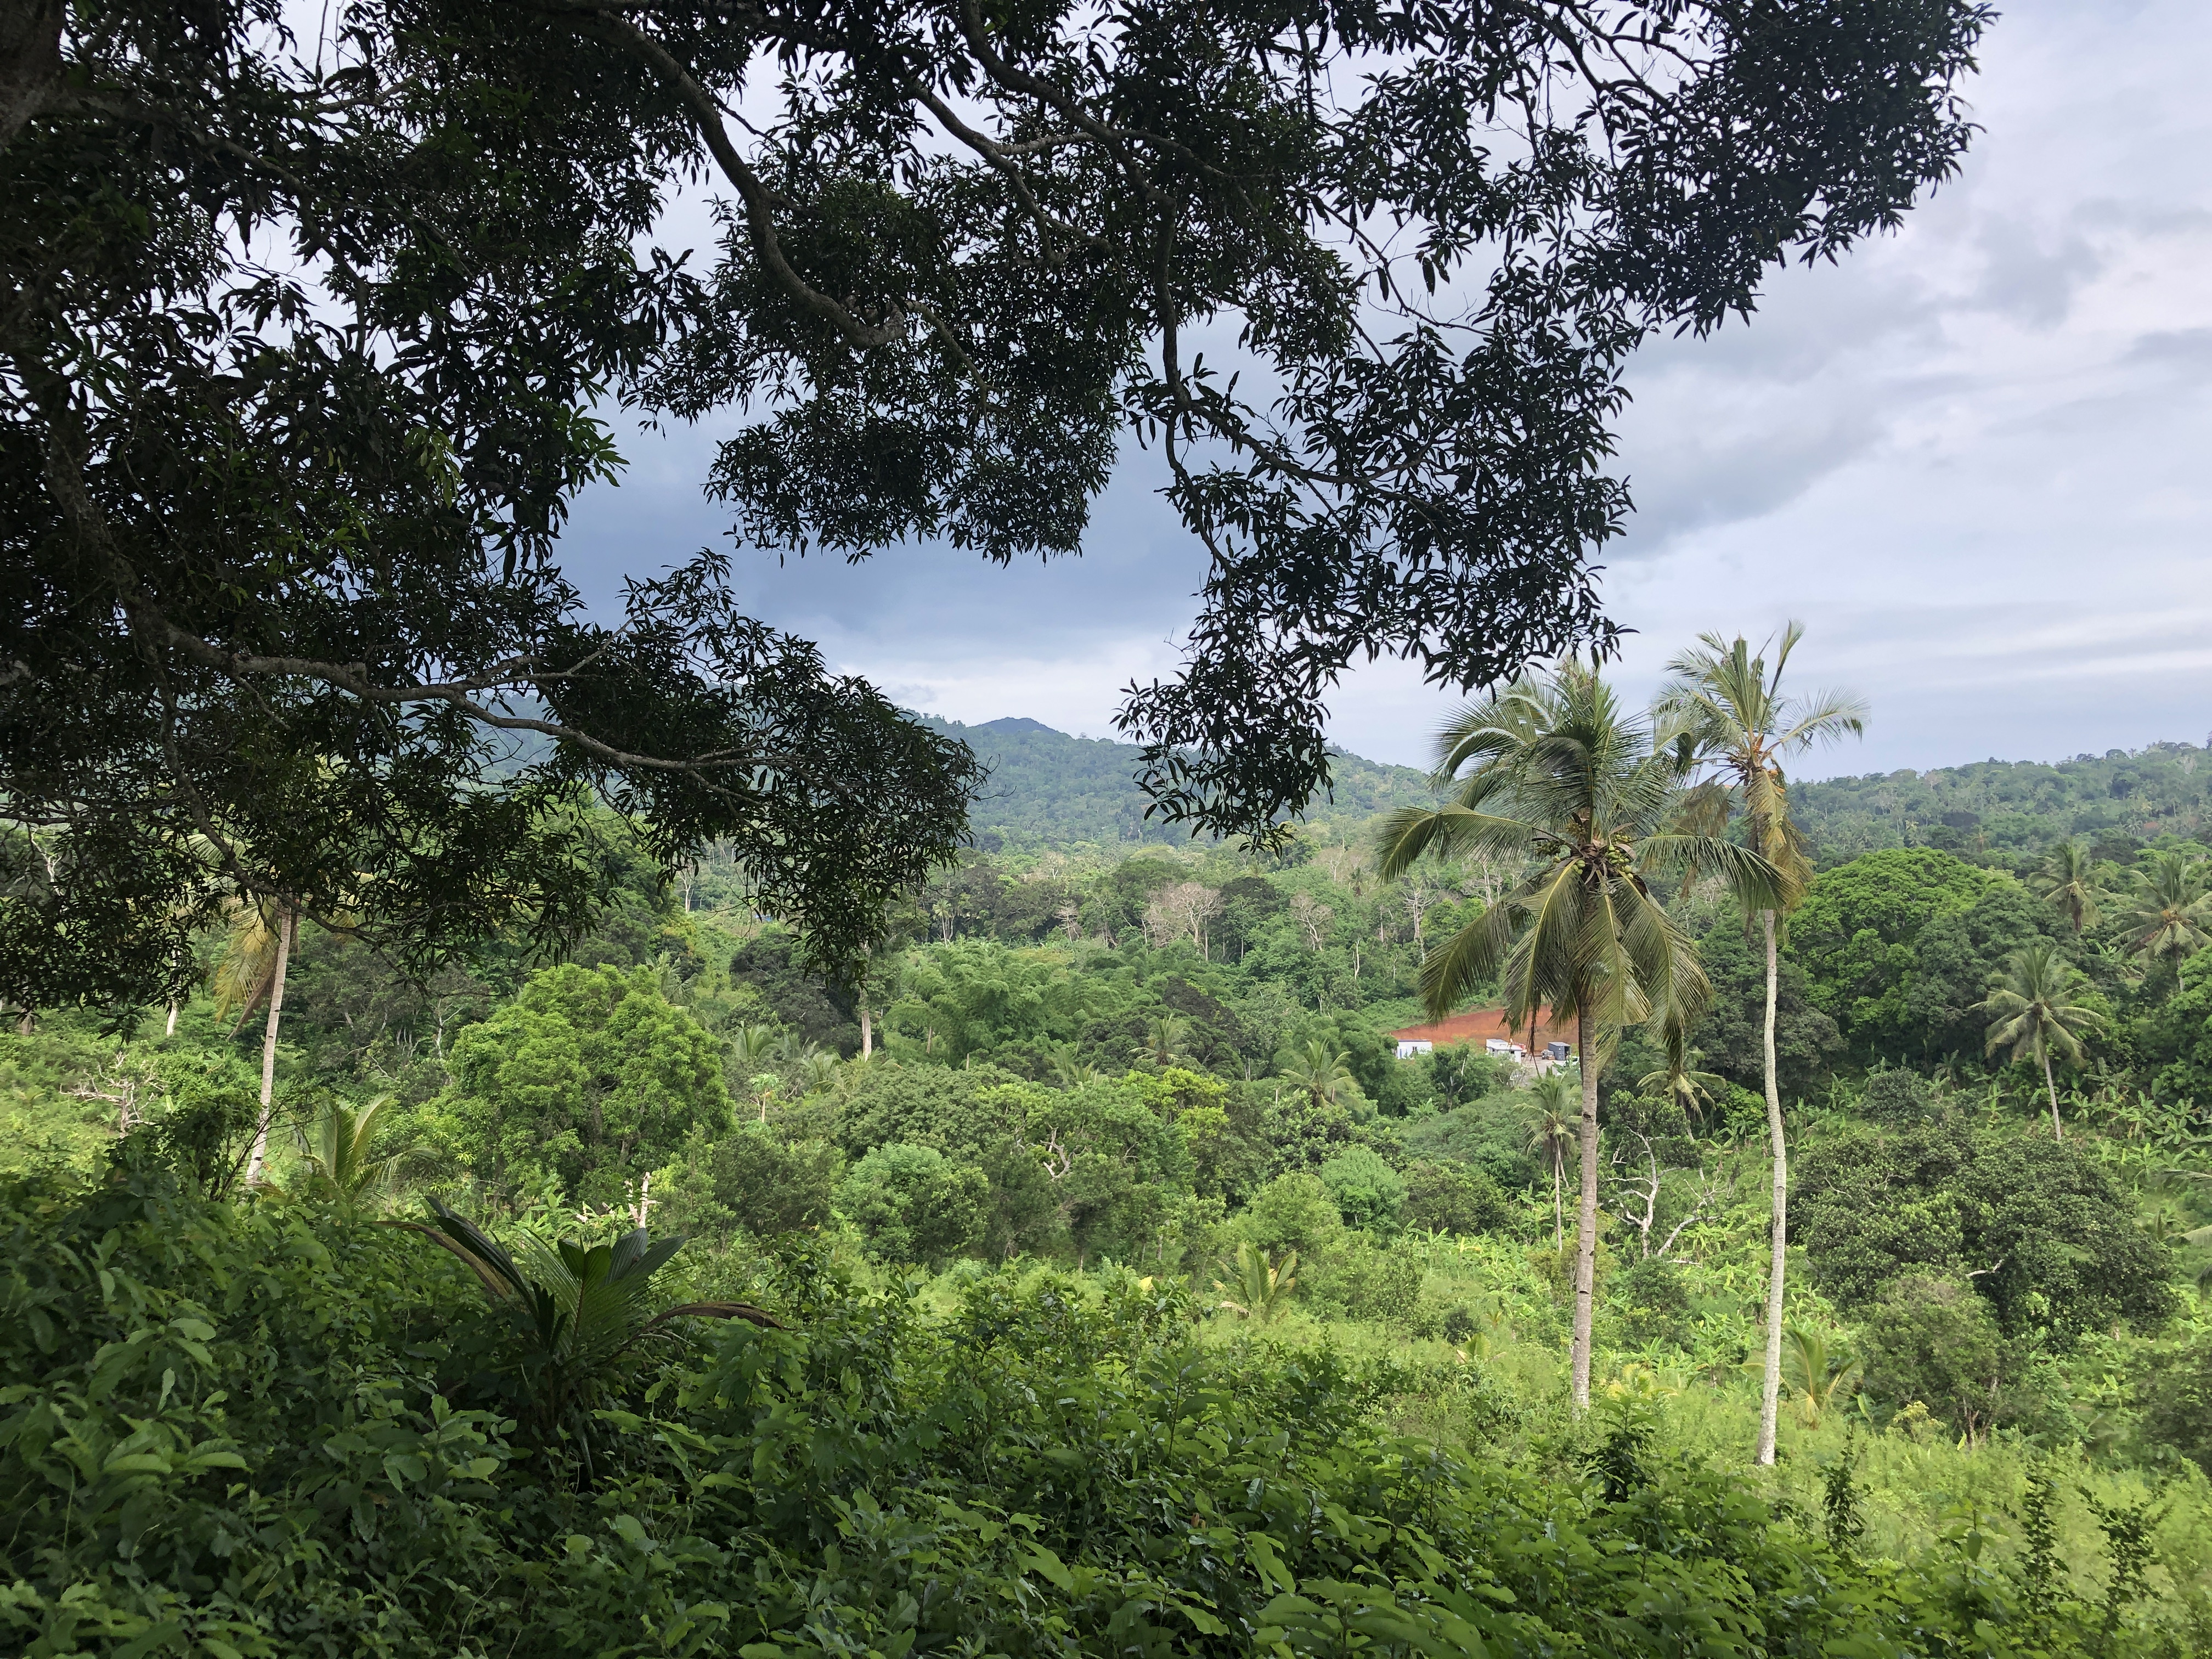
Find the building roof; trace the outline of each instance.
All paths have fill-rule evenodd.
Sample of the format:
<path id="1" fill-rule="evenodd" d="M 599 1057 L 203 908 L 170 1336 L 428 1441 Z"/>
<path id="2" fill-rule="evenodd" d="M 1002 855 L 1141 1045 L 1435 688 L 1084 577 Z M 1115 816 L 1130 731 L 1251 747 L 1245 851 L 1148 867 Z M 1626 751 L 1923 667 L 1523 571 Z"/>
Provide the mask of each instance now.
<path id="1" fill-rule="evenodd" d="M 1503 1008 L 1467 1012 L 1433 1024 L 1412 1026 L 1389 1034 L 1397 1041 L 1425 1041 L 1440 1047 L 1500 1039 L 1539 1048 L 1549 1042 L 1575 1042 L 1575 1028 L 1571 1021 L 1554 1024 L 1549 1009 L 1540 1016 L 1533 1045 L 1527 1023 L 1510 1028 Z"/>

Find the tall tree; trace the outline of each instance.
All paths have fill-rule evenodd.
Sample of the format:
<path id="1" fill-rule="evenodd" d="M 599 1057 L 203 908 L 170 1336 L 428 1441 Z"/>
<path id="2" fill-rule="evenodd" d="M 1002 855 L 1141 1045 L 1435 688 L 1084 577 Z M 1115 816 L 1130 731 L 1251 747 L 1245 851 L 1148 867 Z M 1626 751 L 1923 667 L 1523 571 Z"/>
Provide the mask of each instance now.
<path id="1" fill-rule="evenodd" d="M 212 976 L 218 1015 L 236 1012 L 240 1022 L 266 1000 L 258 1107 L 246 1173 L 248 1185 L 259 1185 L 265 1178 L 267 1142 L 274 1110 L 274 1078 L 283 1007 L 290 959 L 296 940 L 298 915 L 284 905 L 239 900 L 231 909 L 226 941 Z"/>
<path id="2" fill-rule="evenodd" d="M 1665 736 L 1675 743 L 1686 766 L 1705 773 L 1707 805 L 1740 815 L 1747 842 L 1782 877 L 1777 900 L 1755 913 L 1764 935 L 1765 975 L 1762 1054 L 1771 1162 L 1771 1200 L 1762 1412 L 1755 1460 L 1769 1466 L 1775 1461 L 1784 1342 L 1783 1315 L 1787 1237 L 1788 1145 L 1779 1097 L 1776 1050 L 1778 913 L 1795 908 L 1811 877 L 1810 866 L 1789 809 L 1784 760 L 1819 745 L 1863 734 L 1867 707 L 1856 696 L 1832 690 L 1801 699 L 1782 694 L 1786 664 L 1804 630 L 1793 620 L 1772 642 L 1772 667 L 1739 635 L 1730 641 L 1709 633 L 1668 665 L 1674 678 L 1662 688 L 1656 708 Z"/>
<path id="3" fill-rule="evenodd" d="M 1601 470 L 1641 341 L 1750 314 L 1769 268 L 1841 254 L 1955 171 L 1972 131 L 1958 95 L 1990 12 L 1979 0 L 1641 0 L 1273 10 L 1230 0 L 823 4 L 817 0 L 338 0 L 308 33 L 281 0 L 32 0 L 0 21 L 0 797 L 21 823 L 67 832 L 57 882 L 0 843 L 0 995 L 150 1001 L 179 981 L 179 942 L 227 890 L 361 912 L 362 929 L 428 958 L 501 927 L 574 929 L 602 892 L 586 797 L 633 811 L 667 868 L 720 839 L 753 872 L 760 908 L 800 916 L 827 953 L 849 960 L 896 896 L 951 850 L 976 780 L 972 757 L 739 610 L 727 554 L 679 560 L 596 617 L 561 570 L 559 536 L 577 493 L 623 465 L 599 410 L 732 422 L 707 481 L 746 554 L 847 556 L 938 538 L 1000 562 L 1072 553 L 1127 437 L 1163 459 L 1168 497 L 1212 562 L 1182 676 L 1133 690 L 1123 722 L 1148 745 L 1146 781 L 1170 817 L 1267 836 L 1328 779 L 1323 703 L 1347 665 L 1386 651 L 1464 688 L 1609 630 L 1598 609 L 1591 556 L 1625 521 L 1626 488 Z M 672 192 L 702 177 L 724 192 L 713 247 L 653 246 Z M 1226 324 L 1258 373 L 1224 374 L 1191 343 Z M 195 832 L 222 851 L 211 872 L 182 851 Z"/>
<path id="4" fill-rule="evenodd" d="M 2054 1051 L 2072 1061 L 2081 1059 L 2081 1036 L 2102 1023 L 2098 1012 L 2075 1001 L 2073 993 L 2081 977 L 2050 940 L 2038 939 L 2013 954 L 1988 997 L 1974 1007 L 1995 1017 L 1988 1032 L 1987 1053 L 2009 1048 L 2014 1060 L 2033 1057 L 2044 1073 L 2055 1139 L 2063 1139 L 2051 1057 Z"/>
<path id="5" fill-rule="evenodd" d="M 2208 864 L 2176 850 L 2147 852 L 2136 876 L 2126 918 L 2125 949 L 2157 964 L 2175 965 L 2208 944 L 2208 927 L 2212 927 L 2212 894 L 2208 894 Z"/>
<path id="6" fill-rule="evenodd" d="M 1494 976 L 1514 1025 L 1545 1009 L 1575 1020 L 1580 1078 L 1580 1195 L 1571 1383 L 1577 1409 L 1589 1406 L 1599 1163 L 1598 1086 L 1610 1047 L 1623 1027 L 1650 1021 L 1678 1042 L 1710 991 L 1693 945 L 1650 890 L 1652 878 L 1689 875 L 1719 879 L 1750 908 L 1779 904 L 1785 880 L 1761 854 L 1711 836 L 1670 830 L 1680 808 L 1682 769 L 1675 754 L 1652 750 L 1649 726 L 1627 714 L 1595 672 L 1571 662 L 1540 678 L 1525 678 L 1461 713 L 1438 733 L 1434 780 L 1440 788 L 1455 787 L 1453 803 L 1439 810 L 1401 809 L 1386 819 L 1380 838 L 1382 878 L 1394 878 L 1425 854 L 1509 853 L 1527 860 L 1523 878 L 1423 962 L 1419 978 L 1431 1014 L 1437 1018 Z"/>
<path id="7" fill-rule="evenodd" d="M 2069 838 L 2051 845 L 2039 861 L 2033 889 L 2067 917 L 2077 936 L 2099 921 L 2098 896 L 2094 886 L 2094 861 L 2090 849 L 2080 841 Z"/>

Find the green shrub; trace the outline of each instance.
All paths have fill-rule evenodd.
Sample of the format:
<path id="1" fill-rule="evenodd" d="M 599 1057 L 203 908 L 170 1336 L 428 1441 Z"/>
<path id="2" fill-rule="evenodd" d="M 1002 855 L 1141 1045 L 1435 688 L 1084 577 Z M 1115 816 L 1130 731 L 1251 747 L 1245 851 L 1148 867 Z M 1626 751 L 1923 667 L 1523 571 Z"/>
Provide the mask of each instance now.
<path id="1" fill-rule="evenodd" d="M 1923 1121 L 1934 1115 L 1934 1095 L 1927 1081 L 1911 1071 L 1894 1069 L 1874 1072 L 1867 1078 L 1858 1103 L 1858 1114 L 1873 1121 L 1894 1125 Z"/>
<path id="2" fill-rule="evenodd" d="M 987 1221 L 989 1183 L 981 1170 L 952 1162 L 933 1148 L 891 1142 L 872 1150 L 855 1164 L 836 1190 L 836 1210 L 861 1232 L 872 1254 L 894 1264 L 921 1263 L 936 1267 L 977 1246 Z"/>
<path id="3" fill-rule="evenodd" d="M 817 1140 L 787 1145 L 766 1131 L 747 1125 L 714 1141 L 705 1159 L 714 1200 L 731 1219 L 757 1237 L 770 1237 L 789 1232 L 817 1229 L 829 1218 L 842 1161 L 835 1147 Z"/>
<path id="4" fill-rule="evenodd" d="M 2173 1311 L 2170 1253 L 2145 1233 L 2126 1194 L 2077 1142 L 2056 1143 L 2045 1133 L 1978 1127 L 1954 1115 L 1891 1131 L 1857 1128 L 1808 1146 L 1798 1162 L 1791 1207 L 1792 1235 L 1806 1246 L 1814 1281 L 1847 1308 L 1871 1306 L 1897 1279 L 1920 1274 L 1974 1286 L 2008 1337 L 2045 1328 L 2060 1343 L 2120 1322 L 2149 1330 Z"/>
<path id="5" fill-rule="evenodd" d="M 1525 1097 L 1519 1090 L 1500 1089 L 1471 1103 L 1412 1122 L 1401 1133 L 1407 1152 L 1415 1158 L 1462 1164 L 1484 1170 L 1504 1190 L 1516 1190 L 1540 1180 L 1548 1190 L 1552 1173 L 1547 1159 L 1540 1164 L 1527 1152 L 1522 1120 Z"/>
<path id="6" fill-rule="evenodd" d="M 1619 1310 L 1624 1341 L 1630 1346 L 1640 1348 L 1656 1345 L 1682 1346 L 1688 1341 L 1692 1299 L 1678 1264 L 1661 1258 L 1644 1258 L 1632 1262 L 1613 1275 L 1607 1287 L 1607 1297 Z"/>
<path id="7" fill-rule="evenodd" d="M 1395 1233 L 1404 1221 L 1408 1194 L 1406 1181 L 1377 1153 L 1367 1146 L 1353 1146 L 1323 1163 L 1317 1172 L 1346 1224 L 1383 1234 Z"/>
<path id="8" fill-rule="evenodd" d="M 1340 1246 L 1345 1228 L 1334 1197 L 1319 1178 L 1310 1172 L 1294 1171 L 1277 1177 L 1258 1190 L 1247 1209 L 1231 1224 L 1233 1233 L 1273 1259 L 1287 1249 L 1296 1249 L 1303 1261 L 1314 1265 Z"/>
<path id="9" fill-rule="evenodd" d="M 1923 1275 L 1901 1279 L 1868 1314 L 1863 1328 L 1863 1385 L 1869 1393 L 1898 1407 L 1919 1401 L 1962 1433 L 1976 1438 L 1994 1425 L 2002 1408 L 2008 1368 L 2004 1344 L 1995 1318 L 1984 1298 L 1948 1279 Z"/>
<path id="10" fill-rule="evenodd" d="M 2154 1364 L 2143 1382 L 2141 1400 L 2142 1435 L 2154 1458 L 2187 1457 L 2212 1475 L 2212 1332 L 2199 1331 L 2191 1342 Z"/>
<path id="11" fill-rule="evenodd" d="M 1644 1445 L 1596 1485 L 1558 1458 L 1528 1471 L 1396 1437 L 1385 1425 L 1395 1401 L 1434 1396 L 1483 1434 L 1510 1429 L 1513 1413 L 1475 1365 L 1419 1368 L 1251 1342 L 1194 1346 L 1180 1296 L 1127 1273 L 1085 1284 L 1035 1271 L 970 1273 L 942 1322 L 842 1280 L 821 1250 L 793 1246 L 757 1292 L 792 1328 L 720 1323 L 629 1380 L 608 1408 L 596 1481 L 549 1452 L 519 1455 L 501 1412 L 472 1406 L 514 1355 L 461 1265 L 415 1234 L 295 1206 L 207 1201 L 136 1154 L 111 1180 L 0 1183 L 0 1535 L 8 1540 L 0 1638 L 10 1651 L 102 1659 L 444 1659 L 455 1654 L 679 1654 L 698 1659 L 874 1653 L 1087 1659 L 1255 1653 L 1741 1659 L 1789 1654 L 2011 1654 L 2019 1593 L 2004 1574 L 1959 1554 L 1860 1568 L 1749 1483 Z M 2057 1622 L 2043 1653 L 2151 1653 L 2151 1636 Z"/>
<path id="12" fill-rule="evenodd" d="M 1468 1235 L 1501 1231 L 1509 1225 L 1516 1212 L 1512 1202 L 1488 1171 L 1476 1166 L 1421 1159 L 1404 1171 L 1406 1195 L 1404 1218 L 1407 1226 Z"/>
<path id="13" fill-rule="evenodd" d="M 1375 1246 L 1365 1238 L 1351 1238 L 1324 1278 L 1316 1275 L 1316 1289 L 1326 1288 L 1352 1318 L 1385 1324 L 1411 1334 L 1419 1322 L 1422 1263 L 1404 1251 Z"/>

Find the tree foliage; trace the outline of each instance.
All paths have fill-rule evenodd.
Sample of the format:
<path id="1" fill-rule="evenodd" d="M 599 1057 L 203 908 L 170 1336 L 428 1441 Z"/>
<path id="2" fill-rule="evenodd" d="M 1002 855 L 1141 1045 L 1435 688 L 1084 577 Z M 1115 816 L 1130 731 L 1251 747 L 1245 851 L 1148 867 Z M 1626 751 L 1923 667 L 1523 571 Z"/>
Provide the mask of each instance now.
<path id="1" fill-rule="evenodd" d="M 1628 354 L 1651 331 L 1747 313 L 1771 265 L 1840 254 L 1954 171 L 1971 131 L 1955 94 L 1987 15 L 1973 0 L 1827 0 L 1810 11 L 1549 3 L 1527 14 L 1363 7 L 1297 19 L 1243 7 L 750 6 L 351 2 L 322 17 L 313 52 L 273 0 L 175 6 L 85 1 L 25 9 L 0 47 L 0 256 L 14 299 L 0 319 L 0 508 L 9 574 L 0 665 L 0 784 L 21 826 L 6 842 L 0 990 L 35 1001 L 149 1000 L 184 983 L 188 931 L 227 896 L 349 916 L 423 963 L 518 921 L 548 939 L 580 927 L 604 885 L 582 800 L 596 793 L 631 812 L 665 865 L 719 837 L 737 844 L 764 908 L 797 915 L 833 963 L 860 951 L 892 896 L 948 854 L 978 779 L 970 754 L 736 608 L 727 554 L 681 555 L 629 585 L 619 620 L 590 616 L 556 556 L 569 503 L 622 466 L 600 408 L 688 420 L 737 410 L 708 481 L 749 549 L 860 555 L 934 536 L 998 561 L 1073 552 L 1125 436 L 1158 447 L 1173 502 L 1212 560 L 1186 673 L 1133 691 L 1123 722 L 1147 744 L 1148 784 L 1171 817 L 1264 834 L 1328 781 L 1322 700 L 1352 660 L 1389 651 L 1463 687 L 1604 631 L 1586 558 L 1627 510 L 1603 469 Z M 724 192 L 710 257 L 650 245 L 671 191 L 703 174 Z M 1231 316 L 1269 400 L 1193 352 L 1197 331 Z"/>
<path id="2" fill-rule="evenodd" d="M 1945 1279 L 1985 1303 L 2008 1338 L 2044 1329 L 2060 1344 L 2121 1321 L 2148 1330 L 2160 1325 L 2174 1309 L 2166 1251 L 2147 1234 L 2109 1176 L 2073 1144 L 1973 1127 L 1953 1116 L 1893 1132 L 1856 1129 L 1810 1148 L 1802 1159 L 1794 1208 L 1816 1284 L 1848 1307 L 1866 1308 L 1893 1282 L 1917 1273 Z"/>
<path id="3" fill-rule="evenodd" d="M 1926 1063 L 1982 1049 L 1987 1022 L 1975 1012 L 2007 956 L 2062 926 L 2058 914 L 2008 874 L 1976 867 L 1947 853 L 1913 848 L 1871 853 L 1816 876 L 1791 927 L 1790 952 L 1803 970 L 1808 997 L 1839 1029 L 1849 1058 L 1863 1065 L 1880 1060 Z"/>
<path id="4" fill-rule="evenodd" d="M 627 1184 L 676 1157 L 692 1129 L 720 1130 L 732 1113 L 720 1045 L 689 1012 L 667 1001 L 653 972 L 562 964 L 533 975 L 515 999 L 487 1020 L 465 1028 L 453 1040 L 450 1085 L 415 1113 L 414 1132 L 424 1145 L 479 1179 L 515 1194 L 541 1191 L 603 1205 L 623 1200 Z"/>

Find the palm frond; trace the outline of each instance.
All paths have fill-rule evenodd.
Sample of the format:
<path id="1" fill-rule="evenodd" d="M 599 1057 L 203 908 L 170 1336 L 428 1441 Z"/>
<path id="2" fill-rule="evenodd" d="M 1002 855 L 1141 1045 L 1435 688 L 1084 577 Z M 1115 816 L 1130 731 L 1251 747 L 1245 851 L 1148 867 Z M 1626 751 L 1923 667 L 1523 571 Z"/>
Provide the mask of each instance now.
<path id="1" fill-rule="evenodd" d="M 1524 897 L 1517 891 L 1502 897 L 1480 915 L 1458 929 L 1420 962 L 1419 977 L 1425 1004 L 1432 1017 L 1441 1018 L 1476 986 L 1496 974 L 1512 949 L 1517 929 L 1517 915 Z"/>
<path id="2" fill-rule="evenodd" d="M 1455 855 L 1480 853 L 1519 853 L 1555 837 L 1540 825 L 1511 817 L 1480 812 L 1458 804 L 1439 809 L 1401 808 L 1387 816 L 1376 839 L 1379 879 L 1395 879 L 1425 854 Z"/>
<path id="3" fill-rule="evenodd" d="M 1758 852 L 1712 836 L 1657 835 L 1642 842 L 1638 848 L 1639 862 L 1655 873 L 1686 873 L 1718 880 L 1746 910 L 1783 909 L 1794 887 L 1771 860 Z"/>

